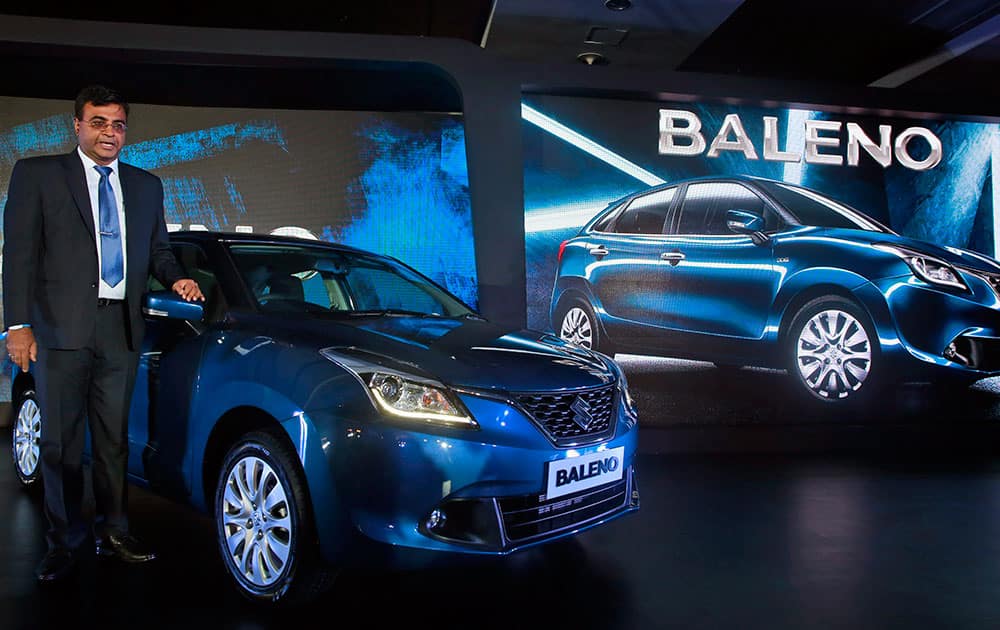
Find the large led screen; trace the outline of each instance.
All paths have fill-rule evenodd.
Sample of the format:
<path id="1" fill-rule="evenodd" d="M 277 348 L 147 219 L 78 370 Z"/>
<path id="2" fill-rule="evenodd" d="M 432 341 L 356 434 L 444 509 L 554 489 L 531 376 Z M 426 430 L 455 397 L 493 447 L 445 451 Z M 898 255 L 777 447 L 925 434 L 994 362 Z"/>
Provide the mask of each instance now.
<path id="1" fill-rule="evenodd" d="M 241 232 L 290 234 L 338 242 L 394 256 L 442 284 L 473 308 L 478 307 L 478 290 L 462 116 L 448 113 L 272 110 L 175 107 L 131 104 L 127 142 L 119 159 L 157 174 L 163 180 L 168 230 L 201 229 Z M 11 169 L 18 158 L 69 151 L 76 147 L 71 101 L 0 97 L 0 209 L 5 203 Z"/>
<path id="2" fill-rule="evenodd" d="M 997 123 L 855 108 L 805 108 L 705 99 L 650 102 L 528 94 L 523 101 L 527 324 L 610 354 L 623 364 L 649 414 L 673 422 L 789 420 L 791 414 L 880 410 L 953 391 L 976 392 L 976 404 L 995 415 L 1000 385 L 1000 273 L 994 165 L 1000 155 L 1000 132 Z"/>

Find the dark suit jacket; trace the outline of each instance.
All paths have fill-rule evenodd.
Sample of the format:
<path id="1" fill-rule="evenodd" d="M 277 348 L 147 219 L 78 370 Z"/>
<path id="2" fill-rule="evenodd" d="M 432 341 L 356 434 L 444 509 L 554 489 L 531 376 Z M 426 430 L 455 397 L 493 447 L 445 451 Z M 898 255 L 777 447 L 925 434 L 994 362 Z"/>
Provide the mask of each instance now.
<path id="1" fill-rule="evenodd" d="M 30 324 L 40 347 L 63 349 L 81 348 L 87 344 L 94 327 L 97 307 L 99 273 L 93 214 L 81 160 L 75 148 L 70 154 L 36 157 L 19 160 L 13 167 L 4 214 L 3 275 L 4 327 L 20 323 Z M 142 300 L 150 272 L 167 288 L 185 275 L 170 250 L 163 212 L 163 189 L 161 180 L 150 172 L 119 162 L 119 174 L 124 202 L 126 249 L 126 307 L 131 348 L 139 349 L 143 333 Z"/>

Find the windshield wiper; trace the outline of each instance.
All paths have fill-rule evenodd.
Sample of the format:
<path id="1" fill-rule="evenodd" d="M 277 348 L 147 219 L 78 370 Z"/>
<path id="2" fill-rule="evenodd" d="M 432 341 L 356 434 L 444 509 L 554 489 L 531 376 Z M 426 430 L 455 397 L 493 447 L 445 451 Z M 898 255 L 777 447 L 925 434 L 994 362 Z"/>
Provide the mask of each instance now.
<path id="1" fill-rule="evenodd" d="M 353 317 L 372 317 L 395 316 L 433 317 L 440 317 L 440 315 L 433 313 L 429 313 L 399 309 L 394 309 L 389 308 L 385 309 L 356 310 L 344 311 L 332 311 L 336 313 L 341 313 Z"/>

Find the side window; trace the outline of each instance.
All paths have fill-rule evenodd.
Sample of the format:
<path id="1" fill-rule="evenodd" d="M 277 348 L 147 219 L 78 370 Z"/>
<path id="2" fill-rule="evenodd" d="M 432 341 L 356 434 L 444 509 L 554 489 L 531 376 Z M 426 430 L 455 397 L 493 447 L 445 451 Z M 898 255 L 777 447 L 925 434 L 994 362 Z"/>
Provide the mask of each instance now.
<path id="1" fill-rule="evenodd" d="M 664 224 L 676 192 L 676 188 L 669 188 L 635 198 L 623 212 L 621 212 L 613 227 L 612 232 L 626 234 L 662 234 Z"/>
<path id="2" fill-rule="evenodd" d="M 211 268 L 203 251 L 198 246 L 189 244 L 174 244 L 171 249 L 187 276 L 195 280 L 199 286 L 206 299 L 204 305 L 205 321 L 210 322 L 217 321 L 225 310 L 224 300 L 217 282 L 215 274 Z M 153 283 L 160 285 L 151 277 L 150 289 L 154 288 Z"/>
<path id="3" fill-rule="evenodd" d="M 611 224 L 615 219 L 619 213 L 621 208 L 619 206 L 606 212 L 605 216 L 592 226 L 592 231 L 597 232 L 607 232 Z"/>
<path id="4" fill-rule="evenodd" d="M 679 234 L 728 235 L 734 234 L 727 225 L 727 212 L 731 209 L 740 209 L 762 214 L 769 226 L 777 219 L 755 193 L 741 184 L 726 182 L 717 183 L 699 183 L 689 185 L 685 194 L 675 232 Z"/>

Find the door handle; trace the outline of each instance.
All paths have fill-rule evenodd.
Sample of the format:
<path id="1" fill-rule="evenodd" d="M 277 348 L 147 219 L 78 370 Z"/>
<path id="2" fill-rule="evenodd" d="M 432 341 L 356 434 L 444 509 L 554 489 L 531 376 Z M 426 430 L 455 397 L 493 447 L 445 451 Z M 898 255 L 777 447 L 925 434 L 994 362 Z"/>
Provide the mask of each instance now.
<path id="1" fill-rule="evenodd" d="M 672 266 L 676 266 L 680 261 L 685 259 L 686 257 L 684 254 L 678 251 L 672 252 L 665 252 L 660 254 L 660 259 L 669 262 Z"/>
<path id="2" fill-rule="evenodd" d="M 603 245 L 590 249 L 590 254 L 595 257 L 601 257 L 605 256 L 610 252 Z"/>

